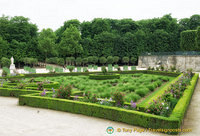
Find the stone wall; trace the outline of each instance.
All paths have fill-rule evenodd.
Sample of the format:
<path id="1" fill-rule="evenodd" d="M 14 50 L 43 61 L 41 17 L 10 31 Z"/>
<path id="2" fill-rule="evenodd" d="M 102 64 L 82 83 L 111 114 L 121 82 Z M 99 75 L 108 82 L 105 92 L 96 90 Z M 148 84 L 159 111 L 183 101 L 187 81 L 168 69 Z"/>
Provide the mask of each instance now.
<path id="1" fill-rule="evenodd" d="M 164 56 L 159 55 L 155 56 L 156 55 L 151 55 L 149 56 L 139 56 L 138 67 L 144 68 L 153 67 L 157 67 L 159 62 L 161 62 L 161 66 L 162 64 L 164 67 L 169 69 L 171 66 L 175 66 L 176 68 L 181 70 L 182 71 L 189 69 L 187 68 L 191 68 L 194 70 L 192 71 L 200 72 L 200 56 L 198 55 L 191 55 L 187 56 L 183 55 L 162 55 Z"/>

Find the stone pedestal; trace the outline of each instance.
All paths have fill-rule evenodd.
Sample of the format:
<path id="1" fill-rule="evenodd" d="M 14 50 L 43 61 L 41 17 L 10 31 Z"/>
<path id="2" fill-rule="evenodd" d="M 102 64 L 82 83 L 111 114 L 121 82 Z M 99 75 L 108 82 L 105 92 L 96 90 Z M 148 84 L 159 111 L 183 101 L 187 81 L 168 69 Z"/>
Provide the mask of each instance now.
<path id="1" fill-rule="evenodd" d="M 15 65 L 16 64 L 11 64 L 10 67 L 10 73 L 11 75 L 14 74 L 14 70 L 16 70 Z"/>

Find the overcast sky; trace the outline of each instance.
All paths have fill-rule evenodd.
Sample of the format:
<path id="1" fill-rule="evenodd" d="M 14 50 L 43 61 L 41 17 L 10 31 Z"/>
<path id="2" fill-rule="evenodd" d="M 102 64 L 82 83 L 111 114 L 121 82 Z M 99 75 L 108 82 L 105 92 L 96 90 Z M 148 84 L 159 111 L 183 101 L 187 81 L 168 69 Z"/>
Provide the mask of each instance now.
<path id="1" fill-rule="evenodd" d="M 32 23 L 36 24 L 40 30 L 44 28 L 51 28 L 55 30 L 61 26 L 67 20 L 73 19 L 77 19 L 82 22 L 83 21 L 90 21 L 95 18 L 112 18 L 114 19 L 131 18 L 134 20 L 138 20 L 151 18 L 158 17 L 162 17 L 163 15 L 171 13 L 173 17 L 180 19 L 181 18 L 189 17 L 194 14 L 200 14 L 200 0 L 0 0 L 0 15 L 12 16 L 21 16 L 28 17 Z"/>

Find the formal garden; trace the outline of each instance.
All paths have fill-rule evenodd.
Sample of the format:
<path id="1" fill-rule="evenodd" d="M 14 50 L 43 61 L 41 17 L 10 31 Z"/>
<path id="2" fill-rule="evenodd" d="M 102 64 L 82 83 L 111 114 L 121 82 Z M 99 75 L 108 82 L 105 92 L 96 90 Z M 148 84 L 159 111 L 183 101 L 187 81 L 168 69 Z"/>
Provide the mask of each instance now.
<path id="1" fill-rule="evenodd" d="M 199 77 L 200 76 L 191 69 L 179 70 L 175 65 L 171 66 L 165 66 L 161 64 L 155 67 L 149 66 L 142 69 L 138 69 L 138 58 L 142 53 L 147 54 L 151 52 L 157 53 L 183 51 L 200 51 L 200 15 L 194 15 L 189 18 L 178 20 L 169 14 L 160 18 L 156 18 L 137 21 L 130 19 L 107 19 L 97 18 L 87 22 L 80 22 L 76 19 L 67 21 L 59 28 L 55 31 L 49 28 L 44 29 L 39 32 L 37 26 L 29 22 L 29 19 L 21 16 L 12 17 L 0 16 L 0 65 L 1 69 L 0 86 L 0 96 L 15 97 L 19 100 L 19 105 L 24 105 L 33 107 L 50 109 L 106 119 L 146 128 L 159 129 L 166 130 L 161 132 L 171 134 L 178 134 L 183 122 Z"/>
<path id="2" fill-rule="evenodd" d="M 35 73 L 29 74 L 22 74 L 15 76 L 11 76 L 1 77 L 0 96 L 10 96 L 19 97 L 19 104 L 42 108 L 46 108 L 56 110 L 69 112 L 108 119 L 111 120 L 122 122 L 147 128 L 152 128 L 156 129 L 160 128 L 169 130 L 167 134 L 176 134 L 178 133 L 177 129 L 180 128 L 186 111 L 194 90 L 198 79 L 198 74 L 192 73 L 191 69 L 186 71 L 188 72 L 181 73 L 177 70 L 173 72 L 165 71 L 140 70 L 120 71 L 112 71 L 108 72 L 104 66 L 101 72 L 87 72 L 53 73 L 39 74 Z"/>

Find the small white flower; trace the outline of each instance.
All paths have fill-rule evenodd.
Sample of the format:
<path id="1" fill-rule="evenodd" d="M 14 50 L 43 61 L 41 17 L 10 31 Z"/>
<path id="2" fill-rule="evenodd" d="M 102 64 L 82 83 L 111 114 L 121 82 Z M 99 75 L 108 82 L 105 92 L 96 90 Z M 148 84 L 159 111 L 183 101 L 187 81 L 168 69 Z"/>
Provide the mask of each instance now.
<path id="1" fill-rule="evenodd" d="M 169 108 L 170 107 L 166 107 L 167 111 Z"/>
<path id="2" fill-rule="evenodd" d="M 164 105 L 164 103 L 161 104 Z"/>

